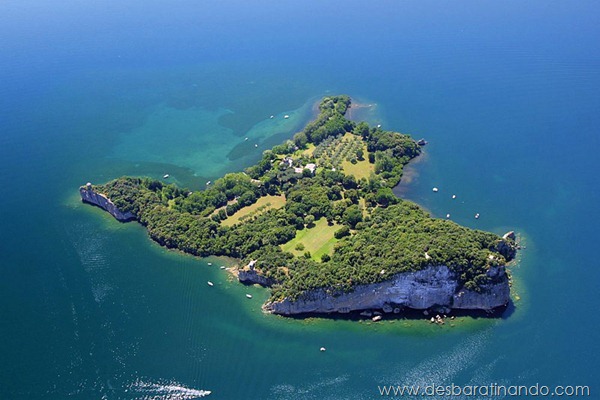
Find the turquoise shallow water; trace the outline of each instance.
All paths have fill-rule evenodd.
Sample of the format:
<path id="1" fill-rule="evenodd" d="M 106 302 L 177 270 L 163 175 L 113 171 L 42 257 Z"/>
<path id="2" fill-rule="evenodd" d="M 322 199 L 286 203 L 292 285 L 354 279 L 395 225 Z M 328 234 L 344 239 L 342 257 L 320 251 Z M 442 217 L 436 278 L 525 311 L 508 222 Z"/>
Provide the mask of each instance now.
<path id="1" fill-rule="evenodd" d="M 200 6 L 186 1 L 171 3 L 113 2 L 91 5 L 68 2 L 53 6 L 35 0 L 0 6 L 0 185 L 4 189 L 0 201 L 0 398 L 15 399 L 194 399 L 207 389 L 215 399 L 367 399 L 380 397 L 377 384 L 501 384 L 590 385 L 594 395 L 599 368 L 596 318 L 598 273 L 596 255 L 599 190 L 600 60 L 597 4 L 548 2 L 463 3 L 442 8 L 435 2 L 321 3 L 259 2 L 251 5 L 232 1 Z M 260 158 L 261 151 L 287 138 L 311 117 L 313 102 L 326 93 L 347 93 L 372 107 L 361 112 L 367 120 L 429 140 L 425 155 L 412 166 L 409 181 L 396 190 L 442 218 L 448 213 L 461 224 L 501 233 L 516 229 L 527 243 L 513 270 L 520 299 L 512 312 L 497 320 L 463 319 L 442 329 L 414 319 L 374 324 L 322 319 L 290 320 L 260 313 L 266 291 L 233 283 L 219 267 L 223 260 L 201 260 L 161 249 L 149 240 L 141 226 L 118 223 L 102 211 L 79 203 L 76 188 L 87 181 L 100 182 L 126 174 L 160 177 L 167 172 L 181 185 L 197 189 L 224 172 L 238 170 Z"/>

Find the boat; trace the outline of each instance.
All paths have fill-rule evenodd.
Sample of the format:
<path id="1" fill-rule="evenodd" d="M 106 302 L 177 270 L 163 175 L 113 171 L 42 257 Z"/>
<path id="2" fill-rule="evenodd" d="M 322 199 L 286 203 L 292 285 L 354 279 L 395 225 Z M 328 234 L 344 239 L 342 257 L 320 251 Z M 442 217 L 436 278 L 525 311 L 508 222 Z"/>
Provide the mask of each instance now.
<path id="1" fill-rule="evenodd" d="M 321 347 L 320 350 L 321 352 L 325 352 L 326 350 L 326 348 L 325 347 Z"/>
<path id="2" fill-rule="evenodd" d="M 479 219 L 480 215 L 481 214 L 477 213 L 475 215 L 475 219 Z"/>
<path id="3" fill-rule="evenodd" d="M 448 213 L 447 215 L 446 213 L 446 218 L 449 219 L 451 215 Z"/>
<path id="4" fill-rule="evenodd" d="M 207 282 L 208 286 L 212 286 L 210 287 L 214 286 L 213 282 L 209 281 Z"/>
<path id="5" fill-rule="evenodd" d="M 285 115 L 284 118 L 284 119 L 288 119 L 289 117 L 289 115 Z"/>
<path id="6" fill-rule="evenodd" d="M 377 322 L 381 320 L 382 318 L 382 316 L 381 315 L 377 315 L 373 317 L 372 320 L 373 322 Z"/>
<path id="7" fill-rule="evenodd" d="M 452 199 L 456 199 L 456 195 L 454 195 L 456 194 L 452 195 Z"/>
<path id="8" fill-rule="evenodd" d="M 211 183 L 211 181 L 207 181 L 206 185 L 210 185 Z"/>
<path id="9" fill-rule="evenodd" d="M 248 141 L 249 139 L 247 136 L 244 140 L 244 141 Z"/>
<path id="10" fill-rule="evenodd" d="M 440 190 L 436 187 L 433 187 L 432 191 L 434 192 L 438 192 Z"/>
<path id="11" fill-rule="evenodd" d="M 220 268 L 221 269 L 223 270 L 227 268 L 223 265 L 221 265 Z"/>
<path id="12" fill-rule="evenodd" d="M 246 294 L 246 296 L 248 299 L 252 299 L 252 295 L 250 294 Z"/>
<path id="13" fill-rule="evenodd" d="M 207 263 L 208 266 L 212 266 L 212 263 L 210 262 Z"/>
<path id="14" fill-rule="evenodd" d="M 273 119 L 274 117 L 274 115 L 272 115 L 271 114 L 270 119 Z"/>
<path id="15" fill-rule="evenodd" d="M 258 144 L 253 145 L 257 148 L 258 146 Z"/>
<path id="16" fill-rule="evenodd" d="M 171 176 L 169 174 L 165 174 L 163 177 L 163 179 L 167 179 Z"/>

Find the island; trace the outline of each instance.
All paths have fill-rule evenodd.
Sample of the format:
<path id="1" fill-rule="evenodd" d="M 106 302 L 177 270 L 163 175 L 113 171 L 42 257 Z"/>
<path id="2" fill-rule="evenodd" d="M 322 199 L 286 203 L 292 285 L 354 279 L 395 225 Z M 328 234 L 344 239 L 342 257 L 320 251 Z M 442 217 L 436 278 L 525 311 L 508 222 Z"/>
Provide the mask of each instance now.
<path id="1" fill-rule="evenodd" d="M 480 310 L 491 312 L 506 307 L 510 300 L 509 278 L 505 267 L 515 256 L 518 247 L 513 231 L 503 236 L 464 227 L 446 219 L 435 218 L 415 203 L 396 197 L 392 190 L 401 180 L 405 165 L 421 153 L 425 140 L 415 141 L 408 135 L 385 130 L 345 118 L 352 100 L 344 95 L 326 97 L 320 102 L 317 117 L 291 139 L 264 152 L 261 160 L 243 172 L 227 174 L 206 186 L 205 190 L 193 191 L 151 178 L 124 177 L 99 185 L 87 184 L 79 189 L 83 201 L 103 208 L 120 221 L 136 221 L 145 226 L 151 238 L 161 245 L 197 256 L 227 256 L 240 260 L 235 272 L 240 282 L 261 285 L 270 289 L 270 297 L 263 307 L 264 311 L 284 315 L 343 314 L 358 313 L 380 319 L 383 314 L 399 314 L 410 311 L 448 313 L 454 310 Z"/>

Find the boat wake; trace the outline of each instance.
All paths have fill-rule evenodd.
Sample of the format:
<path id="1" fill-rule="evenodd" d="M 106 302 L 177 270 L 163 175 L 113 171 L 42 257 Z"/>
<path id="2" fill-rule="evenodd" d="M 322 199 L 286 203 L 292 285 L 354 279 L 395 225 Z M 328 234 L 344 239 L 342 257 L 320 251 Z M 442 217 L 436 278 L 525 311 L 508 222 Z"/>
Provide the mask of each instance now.
<path id="1" fill-rule="evenodd" d="M 210 395 L 211 391 L 195 389 L 184 386 L 176 381 L 158 382 L 148 382 L 141 380 L 137 380 L 129 386 L 128 390 L 135 394 L 139 394 L 138 400 L 189 400 L 196 399 Z"/>

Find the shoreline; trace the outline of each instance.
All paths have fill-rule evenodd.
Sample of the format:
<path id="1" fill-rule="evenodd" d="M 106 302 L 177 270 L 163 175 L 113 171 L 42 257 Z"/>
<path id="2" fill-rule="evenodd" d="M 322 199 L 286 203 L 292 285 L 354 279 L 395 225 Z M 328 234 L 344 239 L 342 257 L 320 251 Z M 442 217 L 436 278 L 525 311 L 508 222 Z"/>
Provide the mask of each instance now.
<path id="1" fill-rule="evenodd" d="M 409 162 L 404 169 L 402 177 L 399 183 L 393 189 L 394 194 L 399 198 L 409 200 L 407 194 L 409 194 L 411 190 L 411 185 L 419 178 L 420 174 L 418 167 L 429 160 L 429 155 L 427 151 L 422 147 L 421 154 L 415 158 L 409 161 Z"/>
<path id="2" fill-rule="evenodd" d="M 346 113 L 346 117 L 350 120 L 355 120 L 356 115 L 355 115 L 359 110 L 368 108 L 372 108 L 376 106 L 376 104 L 368 104 L 356 102 L 352 102 Z"/>

